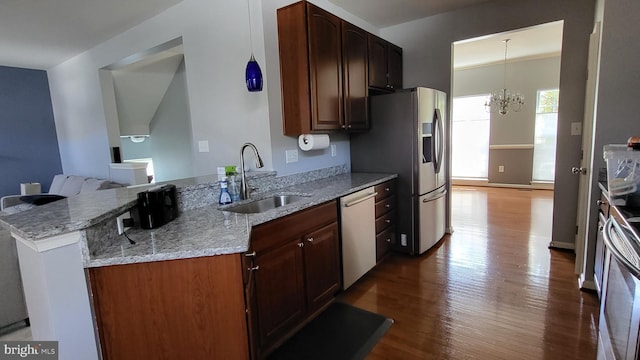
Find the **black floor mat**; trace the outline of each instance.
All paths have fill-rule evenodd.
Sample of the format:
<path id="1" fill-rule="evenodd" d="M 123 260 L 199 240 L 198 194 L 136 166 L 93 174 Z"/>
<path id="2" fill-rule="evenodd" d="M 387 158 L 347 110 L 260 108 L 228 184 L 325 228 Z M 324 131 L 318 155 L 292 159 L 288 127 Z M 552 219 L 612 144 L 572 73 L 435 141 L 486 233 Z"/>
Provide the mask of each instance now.
<path id="1" fill-rule="evenodd" d="M 377 314 L 342 303 L 335 302 L 316 318 L 269 356 L 268 360 L 349 360 L 364 359 L 394 321 Z"/>

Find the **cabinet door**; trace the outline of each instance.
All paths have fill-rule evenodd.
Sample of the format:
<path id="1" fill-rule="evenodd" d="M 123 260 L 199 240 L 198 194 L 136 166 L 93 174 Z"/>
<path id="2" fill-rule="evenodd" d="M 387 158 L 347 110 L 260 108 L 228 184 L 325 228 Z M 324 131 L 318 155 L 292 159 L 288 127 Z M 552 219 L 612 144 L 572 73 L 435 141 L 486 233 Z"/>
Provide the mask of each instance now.
<path id="1" fill-rule="evenodd" d="M 343 121 L 342 65 L 341 22 L 339 18 L 311 4 L 307 4 L 308 31 L 309 43 L 309 62 L 312 120 L 312 130 L 317 131 L 340 129 Z"/>
<path id="2" fill-rule="evenodd" d="M 386 88 L 387 82 L 387 74 L 386 41 L 373 35 L 369 34 L 368 39 L 368 79 L 370 87 L 382 88 Z"/>
<path id="3" fill-rule="evenodd" d="M 367 33 L 363 30 L 343 21 L 342 37 L 344 83 L 344 127 L 348 130 L 365 130 L 369 128 L 368 115 L 368 83 Z"/>
<path id="4" fill-rule="evenodd" d="M 306 283 L 308 308 L 310 312 L 314 311 L 327 303 L 340 288 L 340 260 L 338 234 L 338 227 L 337 223 L 333 223 L 303 236 Z"/>
<path id="5" fill-rule="evenodd" d="M 270 345 L 302 320 L 305 315 L 304 285 L 301 242 L 296 239 L 266 253 L 256 255 L 256 264 L 260 267 L 255 273 L 255 285 L 259 332 L 260 336 L 260 347 L 264 350 L 268 349 Z"/>
<path id="6" fill-rule="evenodd" d="M 88 269 L 89 279 L 103 359 L 108 360 L 173 359 L 249 359 L 247 336 L 245 305 L 243 293 L 240 255 L 235 254 L 100 267 Z"/>
<path id="7" fill-rule="evenodd" d="M 388 87 L 393 90 L 402 89 L 402 72 L 403 68 L 402 61 L 402 49 L 399 47 L 388 42 L 387 63 L 387 72 L 388 76 L 387 81 Z"/>

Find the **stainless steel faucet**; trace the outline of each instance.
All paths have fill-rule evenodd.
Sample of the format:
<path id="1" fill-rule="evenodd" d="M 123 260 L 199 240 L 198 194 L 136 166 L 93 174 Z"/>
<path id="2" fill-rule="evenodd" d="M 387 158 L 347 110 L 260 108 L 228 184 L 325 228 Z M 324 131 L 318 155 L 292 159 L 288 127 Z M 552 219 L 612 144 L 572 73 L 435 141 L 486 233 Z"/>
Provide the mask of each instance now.
<path id="1" fill-rule="evenodd" d="M 249 198 L 248 191 L 248 187 L 246 181 L 245 171 L 244 164 L 244 151 L 246 147 L 250 147 L 253 150 L 256 160 L 255 164 L 257 168 L 262 168 L 264 165 L 256 147 L 251 143 L 246 143 L 242 145 L 240 153 L 241 153 L 241 181 L 240 198 L 244 200 Z"/>

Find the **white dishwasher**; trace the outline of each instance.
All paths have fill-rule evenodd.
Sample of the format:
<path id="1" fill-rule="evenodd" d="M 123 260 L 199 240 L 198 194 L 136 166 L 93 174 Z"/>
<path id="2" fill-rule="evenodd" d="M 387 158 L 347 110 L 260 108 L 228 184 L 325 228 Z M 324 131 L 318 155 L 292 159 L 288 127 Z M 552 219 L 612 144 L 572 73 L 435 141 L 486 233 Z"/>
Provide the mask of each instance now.
<path id="1" fill-rule="evenodd" d="M 343 290 L 348 288 L 376 264 L 375 209 L 375 195 L 374 186 L 340 198 L 341 224 L 342 248 L 343 282 Z"/>

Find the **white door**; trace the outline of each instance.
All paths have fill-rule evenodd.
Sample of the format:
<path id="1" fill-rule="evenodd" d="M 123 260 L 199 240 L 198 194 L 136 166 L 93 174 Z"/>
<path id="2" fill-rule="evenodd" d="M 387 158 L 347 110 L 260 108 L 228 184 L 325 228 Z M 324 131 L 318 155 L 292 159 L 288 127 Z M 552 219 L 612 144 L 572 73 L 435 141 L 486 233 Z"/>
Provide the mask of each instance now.
<path id="1" fill-rule="evenodd" d="M 582 132 L 582 159 L 576 170 L 576 174 L 580 176 L 578 192 L 577 222 L 576 245 L 576 252 L 575 273 L 580 274 L 584 271 L 585 257 L 587 252 L 585 246 L 587 233 L 586 229 L 588 225 L 586 222 L 588 216 L 589 192 L 589 180 L 591 171 L 586 167 L 590 164 L 593 151 L 593 119 L 595 115 L 595 93 L 597 82 L 597 66 L 599 59 L 600 37 L 600 22 L 597 22 L 590 37 L 588 65 L 588 76 L 586 85 L 585 104 L 585 112 Z M 583 284 L 580 286 L 595 289 L 595 284 Z"/>

